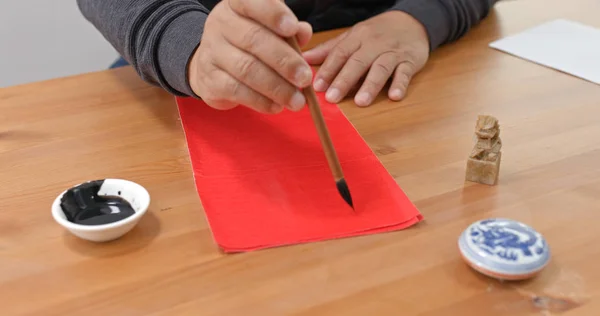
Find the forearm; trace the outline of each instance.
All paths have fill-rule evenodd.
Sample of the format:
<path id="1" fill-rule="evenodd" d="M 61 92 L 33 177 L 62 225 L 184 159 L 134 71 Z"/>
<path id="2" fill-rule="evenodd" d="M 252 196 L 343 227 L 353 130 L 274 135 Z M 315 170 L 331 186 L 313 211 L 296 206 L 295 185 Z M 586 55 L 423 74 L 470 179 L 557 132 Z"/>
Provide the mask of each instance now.
<path id="1" fill-rule="evenodd" d="M 77 0 L 80 9 L 83 14 L 103 35 L 109 42 L 136 70 L 142 79 L 150 83 L 155 84 L 176 95 L 193 95 L 187 80 L 187 65 L 193 52 L 200 42 L 205 21 L 209 12 L 206 8 L 197 1 L 187 0 L 154 0 L 150 1 L 130 0 Z"/>
<path id="2" fill-rule="evenodd" d="M 396 4 L 392 9 L 406 12 L 423 24 L 428 34 L 430 42 L 430 49 L 433 50 L 443 44 L 457 40 L 466 34 L 471 28 L 477 24 L 488 15 L 491 9 L 498 0 L 398 0 Z"/>

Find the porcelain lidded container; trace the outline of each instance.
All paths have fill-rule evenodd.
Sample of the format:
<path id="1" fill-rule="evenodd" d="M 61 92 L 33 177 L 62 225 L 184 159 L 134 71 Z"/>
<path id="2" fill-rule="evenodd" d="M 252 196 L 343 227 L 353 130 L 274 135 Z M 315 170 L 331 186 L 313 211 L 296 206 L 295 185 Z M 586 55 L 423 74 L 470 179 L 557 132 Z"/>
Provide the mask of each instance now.
<path id="1" fill-rule="evenodd" d="M 459 249 L 464 260 L 475 270 L 485 275 L 502 280 L 520 280 L 533 277 L 545 267 L 550 259 L 550 250 L 543 236 L 528 225 L 513 220 L 501 218 L 493 218 L 474 222 L 460 235 L 458 243 Z"/>

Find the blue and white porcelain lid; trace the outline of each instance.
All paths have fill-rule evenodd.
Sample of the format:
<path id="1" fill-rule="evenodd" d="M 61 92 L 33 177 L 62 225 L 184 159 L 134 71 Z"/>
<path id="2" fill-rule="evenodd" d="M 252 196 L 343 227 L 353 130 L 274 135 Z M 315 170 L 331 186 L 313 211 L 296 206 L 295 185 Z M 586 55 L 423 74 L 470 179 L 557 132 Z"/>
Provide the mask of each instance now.
<path id="1" fill-rule="evenodd" d="M 501 218 L 493 218 L 474 222 L 461 235 L 459 239 L 459 248 L 464 258 L 473 266 L 501 276 L 516 276 L 534 273 L 542 269 L 548 262 L 550 258 L 550 250 L 542 235 L 529 226 L 513 220 Z"/>

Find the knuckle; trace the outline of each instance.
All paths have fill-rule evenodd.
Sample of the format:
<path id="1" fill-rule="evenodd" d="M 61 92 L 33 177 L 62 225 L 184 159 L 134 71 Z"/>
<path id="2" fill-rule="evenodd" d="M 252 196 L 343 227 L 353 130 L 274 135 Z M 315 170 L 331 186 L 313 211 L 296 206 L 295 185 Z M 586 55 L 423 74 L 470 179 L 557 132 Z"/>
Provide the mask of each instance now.
<path id="1" fill-rule="evenodd" d="M 404 49 L 402 50 L 401 50 L 397 53 L 398 55 L 399 60 L 401 60 L 405 63 L 410 66 L 415 66 L 414 61 L 416 60 L 416 56 L 414 52 L 412 50 L 408 50 Z"/>
<path id="2" fill-rule="evenodd" d="M 373 87 L 377 87 L 383 85 L 384 83 L 384 81 L 382 77 L 376 76 L 378 77 L 368 77 L 365 79 L 365 83 L 369 86 Z"/>
<path id="3" fill-rule="evenodd" d="M 341 42 L 334 46 L 330 52 L 332 59 L 339 60 L 346 60 L 352 56 L 353 51 L 351 51 L 348 46 L 347 48 L 349 42 Z"/>
<path id="4" fill-rule="evenodd" d="M 389 42 L 388 43 L 388 47 L 392 48 L 393 49 L 398 50 L 402 49 L 403 45 L 403 42 L 399 39 L 395 38 L 397 39 L 393 39 Z"/>
<path id="5" fill-rule="evenodd" d="M 291 88 L 286 84 L 277 83 L 273 83 L 270 88 L 271 94 L 274 100 L 275 101 L 282 104 L 288 104 L 291 100 L 294 92 L 292 88 Z"/>
<path id="6" fill-rule="evenodd" d="M 335 77 L 335 73 L 331 71 L 327 70 L 320 70 L 318 77 L 322 80 L 326 82 L 327 84 L 331 84 L 334 81 Z"/>
<path id="7" fill-rule="evenodd" d="M 352 33 L 354 33 L 358 35 L 360 34 L 364 34 L 364 33 L 367 29 L 366 25 L 362 22 L 361 22 L 357 24 L 352 28 Z"/>
<path id="8" fill-rule="evenodd" d="M 411 61 L 407 61 L 406 63 L 405 61 L 406 67 L 411 74 L 414 74 L 418 68 L 416 64 L 415 63 Z"/>
<path id="9" fill-rule="evenodd" d="M 221 100 L 220 86 L 221 85 L 217 84 L 214 80 L 205 80 L 204 82 L 203 97 L 214 101 L 219 101 L 220 98 Z M 208 78 L 213 76 L 209 72 L 209 76 L 205 76 Z M 216 71 L 211 72 L 216 75 L 215 73 Z"/>
<path id="10" fill-rule="evenodd" d="M 350 51 L 346 48 L 342 46 L 340 46 L 335 49 L 333 53 L 334 57 L 341 59 L 348 59 L 351 55 Z"/>
<path id="11" fill-rule="evenodd" d="M 261 6 L 272 8 L 273 8 L 273 15 L 281 17 L 285 14 L 282 6 L 283 2 L 279 0 L 262 0 Z"/>
<path id="12" fill-rule="evenodd" d="M 397 76 L 397 83 L 403 86 L 407 86 L 410 80 L 409 76 L 405 73 L 404 72 L 400 72 Z"/>
<path id="13" fill-rule="evenodd" d="M 250 57 L 245 57 L 247 58 L 240 58 L 237 62 L 236 68 L 239 74 L 243 80 L 247 80 L 251 79 L 256 71 L 256 69 L 258 65 L 258 61 L 254 58 Z"/>
<path id="14" fill-rule="evenodd" d="M 243 44 L 246 49 L 252 50 L 258 47 L 263 40 L 265 36 L 265 30 L 263 27 L 259 26 L 253 26 L 245 32 L 243 39 Z"/>
<path id="15" fill-rule="evenodd" d="M 279 53 L 276 57 L 275 64 L 278 69 L 284 69 L 288 71 L 293 77 L 294 74 L 296 61 L 288 55 L 282 52 L 283 53 Z"/>
<path id="16" fill-rule="evenodd" d="M 270 105 L 266 98 L 263 97 L 257 93 L 253 93 L 250 97 L 250 101 L 253 106 L 257 108 L 261 111 L 267 111 Z"/>
<path id="17" fill-rule="evenodd" d="M 214 30 L 218 29 L 215 25 L 218 21 L 219 23 L 219 18 L 218 14 L 213 14 L 208 16 L 205 23 L 204 32 L 205 36 L 210 34 L 212 30 Z"/>
<path id="18" fill-rule="evenodd" d="M 239 0 L 229 0 L 228 3 L 229 3 L 229 7 L 239 14 L 245 14 L 246 10 L 247 10 L 245 1 Z"/>
<path id="19" fill-rule="evenodd" d="M 205 33 L 209 33 L 214 30 L 215 31 L 219 31 L 219 24 L 227 23 L 229 16 L 232 11 L 235 11 L 233 6 L 231 2 L 227 5 L 222 2 L 218 3 L 211 11 L 206 20 L 205 29 Z"/>
<path id="20" fill-rule="evenodd" d="M 349 62 L 350 62 L 354 63 L 362 68 L 368 67 L 369 66 L 367 62 L 366 62 L 362 59 L 354 55 L 353 55 L 349 58 Z"/>
<path id="21" fill-rule="evenodd" d="M 333 85 L 337 86 L 336 87 L 344 89 L 345 87 L 349 87 L 353 85 L 353 83 L 351 79 L 345 76 L 339 76 L 335 79 L 335 83 Z"/>
<path id="22" fill-rule="evenodd" d="M 240 83 L 236 80 L 232 79 L 227 79 L 223 84 L 219 85 L 219 96 L 222 98 L 227 95 L 233 96 L 234 98 L 240 94 L 241 87 Z"/>
<path id="23" fill-rule="evenodd" d="M 389 76 L 393 71 L 393 69 L 387 65 L 383 63 L 375 63 L 375 69 L 381 73 L 386 75 Z"/>
<path id="24" fill-rule="evenodd" d="M 390 50 L 392 51 L 387 51 L 385 54 L 389 55 L 391 60 L 398 64 L 406 60 L 404 53 L 398 50 Z"/>

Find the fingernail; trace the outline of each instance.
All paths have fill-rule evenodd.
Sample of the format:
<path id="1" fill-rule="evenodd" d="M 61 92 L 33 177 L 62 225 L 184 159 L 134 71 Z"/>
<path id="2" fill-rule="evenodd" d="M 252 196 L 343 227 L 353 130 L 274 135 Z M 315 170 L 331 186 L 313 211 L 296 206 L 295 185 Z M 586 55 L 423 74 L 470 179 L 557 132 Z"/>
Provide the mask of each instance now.
<path id="1" fill-rule="evenodd" d="M 295 30 L 296 23 L 295 19 L 289 16 L 290 15 L 284 15 L 279 25 L 280 30 L 282 33 L 289 34 L 294 32 Z"/>
<path id="2" fill-rule="evenodd" d="M 312 72 L 309 67 L 301 66 L 296 70 L 295 79 L 296 84 L 300 87 L 303 88 L 311 84 L 312 78 Z"/>
<path id="3" fill-rule="evenodd" d="M 289 106 L 292 111 L 299 111 L 306 103 L 305 97 L 304 96 L 301 92 L 297 91 L 296 91 L 291 98 Z"/>
<path id="4" fill-rule="evenodd" d="M 326 90 L 327 88 L 327 83 L 322 79 L 317 79 L 314 84 L 314 89 L 318 92 L 322 92 Z"/>
<path id="5" fill-rule="evenodd" d="M 371 94 L 366 92 L 361 92 L 356 96 L 355 101 L 358 106 L 367 106 L 371 103 L 372 99 Z"/>
<path id="6" fill-rule="evenodd" d="M 275 103 L 273 103 L 270 107 L 270 112 L 274 114 L 281 112 L 283 110 L 283 106 L 279 104 Z"/>
<path id="7" fill-rule="evenodd" d="M 330 88 L 326 93 L 326 98 L 328 102 L 332 102 L 333 103 L 338 102 L 338 100 L 340 97 L 340 93 L 339 89 L 335 88 Z"/>
<path id="8" fill-rule="evenodd" d="M 401 99 L 403 94 L 401 90 L 399 89 L 393 89 L 390 93 L 390 98 L 394 100 L 399 100 Z"/>

